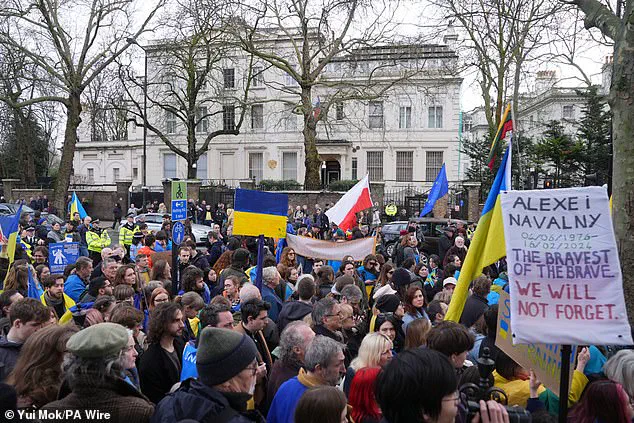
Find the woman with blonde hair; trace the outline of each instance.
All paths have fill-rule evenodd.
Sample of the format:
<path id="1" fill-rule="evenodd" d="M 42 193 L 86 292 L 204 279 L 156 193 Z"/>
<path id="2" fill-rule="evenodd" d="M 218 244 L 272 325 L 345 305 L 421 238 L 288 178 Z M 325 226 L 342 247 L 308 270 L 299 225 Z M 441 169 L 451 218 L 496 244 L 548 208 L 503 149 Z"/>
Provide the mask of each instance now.
<path id="1" fill-rule="evenodd" d="M 6 383 L 13 386 L 18 393 L 18 408 L 40 408 L 49 403 L 56 400 L 58 392 L 63 380 L 62 365 L 66 349 L 66 343 L 71 336 L 80 329 L 73 324 L 53 325 L 42 328 L 29 337 L 22 347 L 16 366 L 6 379 Z"/>
<path id="2" fill-rule="evenodd" d="M 359 348 L 358 356 L 352 361 L 346 372 L 343 389 L 347 396 L 353 379 L 358 369 L 369 367 L 382 367 L 388 363 L 393 357 L 392 351 L 393 347 L 392 341 L 385 335 L 378 332 L 373 332 L 366 335 L 363 339 Z"/>

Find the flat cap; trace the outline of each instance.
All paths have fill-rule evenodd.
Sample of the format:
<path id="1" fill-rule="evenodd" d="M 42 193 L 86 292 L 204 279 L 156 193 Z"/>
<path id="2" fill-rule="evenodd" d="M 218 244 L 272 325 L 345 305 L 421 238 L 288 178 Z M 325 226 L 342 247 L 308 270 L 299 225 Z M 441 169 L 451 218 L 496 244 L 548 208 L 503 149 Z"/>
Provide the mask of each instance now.
<path id="1" fill-rule="evenodd" d="M 72 335 L 68 341 L 66 346 L 69 351 L 77 356 L 85 358 L 99 358 L 106 357 L 118 354 L 127 344 L 129 337 L 128 332 L 122 325 L 106 322 L 90 326 Z"/>

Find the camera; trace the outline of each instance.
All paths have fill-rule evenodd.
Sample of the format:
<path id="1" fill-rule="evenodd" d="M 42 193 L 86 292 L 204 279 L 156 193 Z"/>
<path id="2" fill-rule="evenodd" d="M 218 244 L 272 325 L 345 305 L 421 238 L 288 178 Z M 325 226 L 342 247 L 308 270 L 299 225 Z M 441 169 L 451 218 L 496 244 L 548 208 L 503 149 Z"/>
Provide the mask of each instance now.
<path id="1" fill-rule="evenodd" d="M 518 406 L 505 406 L 511 423 L 530 423 L 532 420 L 531 414 L 525 409 Z M 471 421 L 474 417 L 480 413 L 480 403 L 473 401 L 467 401 L 468 411 L 468 420 L 466 421 Z"/>

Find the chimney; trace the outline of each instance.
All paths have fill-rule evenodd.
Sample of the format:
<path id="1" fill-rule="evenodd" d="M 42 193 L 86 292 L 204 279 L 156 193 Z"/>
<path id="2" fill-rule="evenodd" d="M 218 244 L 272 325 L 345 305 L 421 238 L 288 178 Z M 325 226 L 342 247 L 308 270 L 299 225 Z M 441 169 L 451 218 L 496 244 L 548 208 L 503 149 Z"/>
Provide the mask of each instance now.
<path id="1" fill-rule="evenodd" d="M 535 82 L 535 91 L 537 95 L 544 93 L 550 89 L 558 82 L 557 75 L 555 70 L 545 70 L 543 71 L 538 71 L 536 75 Z"/>
<path id="2" fill-rule="evenodd" d="M 450 20 L 448 24 L 446 29 L 445 34 L 443 37 L 443 43 L 448 46 L 452 48 L 456 46 L 458 40 L 458 36 L 453 25 L 453 20 Z"/>

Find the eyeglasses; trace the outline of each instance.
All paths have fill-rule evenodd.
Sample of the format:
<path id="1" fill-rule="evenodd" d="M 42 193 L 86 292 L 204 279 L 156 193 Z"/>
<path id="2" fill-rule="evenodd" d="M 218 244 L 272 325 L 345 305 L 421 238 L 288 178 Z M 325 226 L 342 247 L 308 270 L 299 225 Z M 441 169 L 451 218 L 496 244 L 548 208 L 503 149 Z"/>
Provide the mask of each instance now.
<path id="1" fill-rule="evenodd" d="M 254 366 L 256 367 L 248 367 L 244 369 L 247 370 L 248 370 L 252 372 L 252 376 L 255 376 L 258 370 L 258 366 Z"/>
<path id="2" fill-rule="evenodd" d="M 368 265 L 371 266 L 375 266 L 379 263 L 375 262 L 369 262 Z"/>
<path id="3" fill-rule="evenodd" d="M 388 274 L 393 274 L 394 272 L 394 270 L 391 270 L 386 273 Z"/>
<path id="4" fill-rule="evenodd" d="M 342 312 L 340 312 L 336 314 L 330 314 L 324 315 L 327 317 L 333 317 L 337 316 L 343 318 L 344 316 Z"/>
<path id="5" fill-rule="evenodd" d="M 457 392 L 455 392 L 455 396 L 451 398 L 446 398 L 442 399 L 442 402 L 454 402 L 456 406 L 460 403 L 461 399 L 461 395 Z"/>

